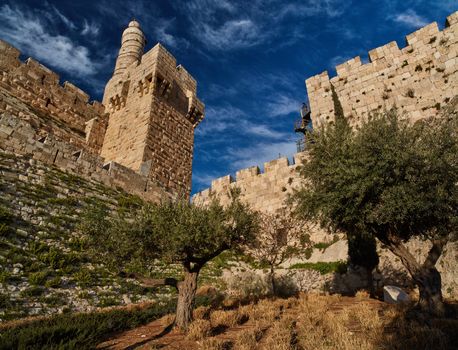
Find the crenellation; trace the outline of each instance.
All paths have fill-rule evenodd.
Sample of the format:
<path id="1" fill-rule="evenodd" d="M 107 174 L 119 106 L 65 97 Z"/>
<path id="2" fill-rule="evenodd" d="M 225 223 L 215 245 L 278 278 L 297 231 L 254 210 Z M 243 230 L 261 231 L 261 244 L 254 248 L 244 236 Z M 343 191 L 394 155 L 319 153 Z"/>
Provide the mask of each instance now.
<path id="1" fill-rule="evenodd" d="M 406 36 L 406 40 L 407 44 L 411 46 L 415 49 L 415 48 L 428 43 L 432 38 L 440 33 L 437 23 L 433 22 Z"/>
<path id="2" fill-rule="evenodd" d="M 288 167 L 290 165 L 287 157 L 283 157 L 264 163 L 264 173 L 267 173 L 275 171 L 280 168 L 284 167 Z"/>
<path id="3" fill-rule="evenodd" d="M 414 120 L 437 115 L 436 104 L 452 98 L 456 94 L 458 62 L 457 58 L 458 48 L 458 25 L 456 19 L 458 12 L 451 15 L 447 27 L 440 32 L 436 22 L 432 23 L 406 36 L 407 46 L 400 49 L 395 41 L 369 51 L 370 62 L 362 65 L 358 57 L 337 66 L 337 76 L 330 79 L 326 71 L 306 80 L 306 84 L 314 126 L 318 128 L 325 123 L 333 120 L 333 103 L 330 91 L 331 83 L 334 87 L 341 101 L 345 116 L 355 125 L 375 110 L 381 110 L 395 106 Z"/>
<path id="4" fill-rule="evenodd" d="M 453 25 L 458 23 L 458 11 L 450 15 L 446 18 L 445 26 L 447 27 L 451 27 Z"/>
<path id="5" fill-rule="evenodd" d="M 258 166 L 254 166 L 244 169 L 240 170 L 236 172 L 236 181 L 240 181 L 251 178 L 260 174 L 260 170 Z"/>
<path id="6" fill-rule="evenodd" d="M 232 188 L 237 188 L 241 190 L 241 199 L 250 205 L 253 209 L 263 211 L 272 212 L 285 207 L 287 198 L 300 184 L 299 167 L 306 155 L 302 152 L 294 155 L 294 162 L 290 163 L 288 158 L 284 157 L 265 163 L 263 172 L 256 166 L 240 170 L 236 174 L 235 182 L 229 174 L 225 176 L 212 181 L 211 187 L 198 193 L 193 196 L 193 202 L 201 204 L 207 204 L 215 195 L 225 205 L 229 200 L 227 193 Z"/>

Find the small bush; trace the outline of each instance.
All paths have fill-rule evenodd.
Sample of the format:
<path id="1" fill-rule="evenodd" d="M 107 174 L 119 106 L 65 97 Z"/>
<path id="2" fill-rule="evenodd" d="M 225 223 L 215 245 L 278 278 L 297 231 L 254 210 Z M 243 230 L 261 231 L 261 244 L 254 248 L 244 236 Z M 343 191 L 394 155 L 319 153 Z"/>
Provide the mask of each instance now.
<path id="1" fill-rule="evenodd" d="M 41 286 L 45 283 L 48 276 L 48 271 L 44 270 L 46 271 L 42 271 L 29 274 L 28 279 L 29 283 L 33 286 Z"/>
<path id="2" fill-rule="evenodd" d="M 50 288 L 58 288 L 61 284 L 62 281 L 60 276 L 57 276 L 45 282 L 45 287 Z"/>
<path id="3" fill-rule="evenodd" d="M 88 270 L 83 268 L 74 274 L 73 276 L 78 285 L 82 287 L 86 287 L 91 285 L 93 284 L 95 279 L 91 271 Z"/>
<path id="4" fill-rule="evenodd" d="M 8 283 L 10 279 L 11 275 L 8 271 L 0 271 L 0 284 L 4 284 L 3 285 Z"/>
<path id="5" fill-rule="evenodd" d="M 8 294 L 0 293 L 0 309 L 6 309 L 10 307 L 11 306 L 11 302 L 10 297 Z"/>
<path id="6" fill-rule="evenodd" d="M 10 231 L 10 225 L 13 221 L 14 217 L 9 209 L 1 205 L 0 206 L 0 237 L 5 235 L 9 233 Z"/>
<path id="7" fill-rule="evenodd" d="M 25 298 L 32 297 L 36 297 L 41 296 L 44 292 L 45 291 L 43 287 L 37 286 L 32 286 L 30 287 L 22 291 L 21 290 L 20 296 Z"/>

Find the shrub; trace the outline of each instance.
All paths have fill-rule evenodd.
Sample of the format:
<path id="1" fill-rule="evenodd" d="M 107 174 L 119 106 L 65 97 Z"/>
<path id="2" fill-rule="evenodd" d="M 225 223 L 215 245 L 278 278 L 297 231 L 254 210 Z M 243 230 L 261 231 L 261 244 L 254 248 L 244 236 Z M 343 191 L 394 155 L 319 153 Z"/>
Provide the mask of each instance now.
<path id="1" fill-rule="evenodd" d="M 45 287 L 50 288 L 58 288 L 61 284 L 61 277 L 59 276 L 57 276 L 53 278 L 47 281 L 46 280 Z"/>
<path id="2" fill-rule="evenodd" d="M 44 270 L 46 271 L 42 271 L 29 274 L 28 279 L 29 283 L 34 286 L 43 286 L 48 276 L 48 271 Z"/>
<path id="3" fill-rule="evenodd" d="M 73 275 L 73 276 L 80 287 L 85 287 L 89 286 L 93 284 L 95 279 L 94 278 L 91 272 L 87 269 L 81 269 Z"/>

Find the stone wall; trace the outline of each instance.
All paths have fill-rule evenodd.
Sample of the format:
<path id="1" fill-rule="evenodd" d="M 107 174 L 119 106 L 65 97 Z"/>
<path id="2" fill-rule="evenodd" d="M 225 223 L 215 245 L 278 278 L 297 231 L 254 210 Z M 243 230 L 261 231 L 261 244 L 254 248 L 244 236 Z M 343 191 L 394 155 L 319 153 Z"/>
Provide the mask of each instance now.
<path id="1" fill-rule="evenodd" d="M 102 150 L 102 156 L 149 176 L 151 180 L 171 190 L 179 196 L 190 197 L 194 134 L 194 129 L 203 117 L 204 106 L 196 96 L 197 83 L 182 66 L 177 66 L 175 59 L 162 45 L 158 44 L 141 57 L 141 62 L 134 62 L 123 70 L 123 73 L 114 75 L 105 88 L 104 101 L 110 113 L 110 118 Z"/>
<path id="2" fill-rule="evenodd" d="M 66 82 L 62 85 L 59 84 L 59 76 L 38 62 L 31 58 L 22 63 L 19 59 L 20 51 L 0 39 L 0 112 L 6 111 L 30 122 L 38 132 L 44 135 L 51 133 L 62 140 L 86 149 L 96 154 L 100 153 L 108 117 L 104 110 L 104 106 L 99 102 L 94 101 L 88 104 L 89 95 L 71 83 Z"/>
<path id="3" fill-rule="evenodd" d="M 285 201 L 292 192 L 301 183 L 297 169 L 306 153 L 297 153 L 293 158 L 292 164 L 286 157 L 279 158 L 269 162 L 264 163 L 264 172 L 261 173 L 259 167 L 255 166 L 237 171 L 235 180 L 229 175 L 213 180 L 210 188 L 195 194 L 193 197 L 193 202 L 205 204 L 210 201 L 212 195 L 216 195 L 220 197 L 222 204 L 228 203 L 229 197 L 226 195 L 231 188 L 238 187 L 241 191 L 241 199 L 250 205 L 253 209 L 265 212 L 274 212 L 286 206 Z"/>
<path id="4" fill-rule="evenodd" d="M 306 84 L 312 114 L 312 120 L 315 128 L 332 119 L 334 114 L 331 92 L 332 83 L 342 104 L 345 116 L 350 120 L 352 124 L 356 124 L 370 112 L 376 110 L 389 109 L 394 106 L 407 114 L 410 119 L 414 121 L 423 118 L 437 115 L 441 105 L 445 104 L 458 94 L 458 11 L 447 17 L 446 27 L 443 31 L 439 31 L 437 23 L 432 23 L 406 36 L 407 46 L 400 49 L 394 41 L 370 51 L 369 56 L 370 63 L 363 64 L 358 56 L 336 67 L 337 76 L 330 79 L 327 71 L 307 79 Z"/>
<path id="5" fill-rule="evenodd" d="M 172 196 L 149 180 L 148 176 L 143 175 L 114 162 L 105 163 L 104 159 L 72 144 L 61 141 L 50 134 L 42 138 L 28 122 L 7 113 L 0 113 L 0 150 L 17 155 L 30 155 L 34 159 L 48 165 L 53 165 L 63 170 L 69 171 L 99 182 L 113 188 L 119 187 L 129 193 L 135 194 L 149 201 L 157 201 Z"/>

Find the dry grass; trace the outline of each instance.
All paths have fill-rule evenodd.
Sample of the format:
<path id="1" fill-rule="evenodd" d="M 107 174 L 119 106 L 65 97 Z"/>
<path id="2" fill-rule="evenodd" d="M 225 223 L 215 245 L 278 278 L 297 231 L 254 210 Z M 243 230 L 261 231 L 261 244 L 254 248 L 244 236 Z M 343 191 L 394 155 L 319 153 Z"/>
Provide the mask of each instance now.
<path id="1" fill-rule="evenodd" d="M 455 348 L 458 335 L 458 320 L 448 319 L 435 319 L 428 322 L 418 321 L 408 311 L 407 307 L 397 307 L 368 300 L 366 293 L 360 293 L 354 298 L 343 297 L 334 295 L 302 295 L 298 298 L 282 299 L 267 299 L 232 310 L 217 310 L 209 313 L 209 309 L 201 309 L 196 313 L 204 318 L 195 320 L 189 329 L 188 339 L 198 340 L 199 349 L 217 350 L 230 348 L 234 350 L 266 349 L 273 350 L 305 350 L 309 349 L 320 350 L 384 350 L 427 349 L 450 350 Z M 224 335 L 212 332 L 218 327 L 223 328 L 223 333 L 231 331 L 231 336 Z M 237 328 L 241 323 L 245 324 L 241 329 Z"/>
<path id="2" fill-rule="evenodd" d="M 198 341 L 210 336 L 212 331 L 212 327 L 210 321 L 202 319 L 198 319 L 193 321 L 190 325 L 188 329 L 187 335 L 187 339 L 191 340 L 195 340 Z"/>
<path id="3" fill-rule="evenodd" d="M 263 336 L 263 335 L 266 330 L 266 326 L 263 326 L 258 322 L 251 328 L 246 329 L 240 332 L 235 340 L 234 346 L 234 350 L 251 350 L 255 348 Z"/>
<path id="4" fill-rule="evenodd" d="M 208 338 L 201 342 L 199 346 L 199 350 L 223 350 L 230 349 L 230 344 L 231 343 L 226 340 L 220 339 L 213 337 L 209 338 Z"/>

